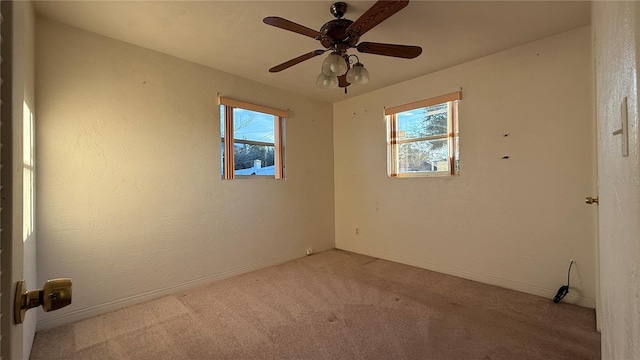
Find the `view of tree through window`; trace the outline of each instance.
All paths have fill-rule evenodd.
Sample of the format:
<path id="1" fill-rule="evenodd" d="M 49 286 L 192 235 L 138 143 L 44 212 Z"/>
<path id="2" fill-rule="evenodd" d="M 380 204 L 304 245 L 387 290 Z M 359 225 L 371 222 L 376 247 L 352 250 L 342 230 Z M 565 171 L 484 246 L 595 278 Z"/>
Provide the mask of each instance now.
<path id="1" fill-rule="evenodd" d="M 430 100 L 426 100 L 413 104 L 397 107 L 398 110 L 391 109 L 387 115 L 389 134 L 389 175 L 394 176 L 428 174 L 455 174 L 459 170 L 458 149 L 457 119 L 456 117 L 457 101 L 445 101 L 436 103 Z M 455 93 L 446 96 L 453 98 L 459 96 Z M 421 105 L 428 102 L 428 106 Z M 453 170 L 450 165 L 454 164 Z"/>
<path id="2" fill-rule="evenodd" d="M 256 160 L 260 160 L 260 167 L 269 167 L 274 165 L 274 150 L 273 146 L 265 146 L 246 144 L 235 147 L 234 165 L 236 170 L 251 168 L 255 166 Z M 272 171 L 271 175 L 273 175 Z"/>
<path id="3" fill-rule="evenodd" d="M 447 105 L 446 103 L 399 113 L 397 114 L 398 134 L 398 140 L 416 140 L 409 142 L 405 142 L 399 145 L 399 165 L 401 171 L 448 171 L 448 159 L 449 151 L 447 138 L 448 132 L 448 116 Z"/>

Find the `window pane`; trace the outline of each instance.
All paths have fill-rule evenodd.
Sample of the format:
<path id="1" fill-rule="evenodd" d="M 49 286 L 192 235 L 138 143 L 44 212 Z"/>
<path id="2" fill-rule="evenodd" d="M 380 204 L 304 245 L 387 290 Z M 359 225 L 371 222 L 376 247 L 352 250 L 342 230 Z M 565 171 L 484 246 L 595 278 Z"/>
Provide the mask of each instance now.
<path id="1" fill-rule="evenodd" d="M 246 140 L 270 143 L 274 144 L 274 115 L 266 114 L 238 108 L 233 108 L 234 134 L 234 139 L 236 139 L 236 144 L 240 140 Z"/>
<path id="2" fill-rule="evenodd" d="M 247 144 L 240 144 L 236 141 L 234 152 L 235 175 L 275 175 L 274 148 L 273 146 L 267 146 Z"/>
<path id="3" fill-rule="evenodd" d="M 419 172 L 449 172 L 449 164 L 448 143 L 447 139 L 419 141 L 400 144 L 398 150 L 399 171 L 402 173 Z"/>
<path id="4" fill-rule="evenodd" d="M 274 137 L 275 131 L 274 116 L 272 115 L 238 108 L 234 108 L 234 163 L 235 175 L 275 175 Z"/>
<path id="5" fill-rule="evenodd" d="M 459 147 L 459 138 L 457 135 L 454 139 L 454 144 L 455 154 L 454 159 L 455 157 L 455 173 L 459 173 L 460 169 Z"/>
<path id="6" fill-rule="evenodd" d="M 224 105 L 219 105 L 220 111 L 220 126 L 221 148 L 221 173 L 224 177 L 224 166 L 225 160 L 224 162 L 225 156 L 224 151 L 225 147 L 224 144 L 225 138 L 224 140 L 225 131 L 224 133 L 225 115 L 225 109 Z"/>
<path id="7" fill-rule="evenodd" d="M 261 109 L 249 110 L 244 108 L 220 105 L 221 155 L 221 172 L 225 180 L 233 179 L 238 175 L 242 177 L 261 176 L 279 179 L 284 179 L 284 157 L 282 145 L 284 130 L 284 119 L 272 113 L 263 113 Z M 241 106 L 245 105 L 250 108 L 261 108 L 263 107 L 228 99 L 226 101 Z M 225 115 L 229 119 L 225 122 Z"/>
<path id="8" fill-rule="evenodd" d="M 225 119 L 225 115 L 224 106 L 222 105 L 220 105 L 220 132 L 221 138 L 224 138 L 224 131 Z"/>
<path id="9" fill-rule="evenodd" d="M 436 135 L 444 135 L 448 133 L 447 122 L 448 122 L 447 103 L 427 107 L 419 108 L 403 112 L 397 114 L 398 134 L 398 139 L 408 139 L 424 137 Z"/>

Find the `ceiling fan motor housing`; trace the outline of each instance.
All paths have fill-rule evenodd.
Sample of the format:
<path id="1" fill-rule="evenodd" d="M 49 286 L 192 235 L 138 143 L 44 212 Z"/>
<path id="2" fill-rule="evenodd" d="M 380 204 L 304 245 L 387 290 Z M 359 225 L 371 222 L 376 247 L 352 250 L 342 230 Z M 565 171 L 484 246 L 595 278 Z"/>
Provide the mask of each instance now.
<path id="1" fill-rule="evenodd" d="M 332 20 L 326 23 L 321 27 L 320 31 L 324 36 L 323 42 L 322 40 L 322 45 L 328 48 L 334 45 L 347 45 L 352 48 L 359 41 L 359 37 L 351 37 L 347 34 L 346 30 L 353 22 L 352 20 L 344 19 L 335 19 L 337 20 Z"/>

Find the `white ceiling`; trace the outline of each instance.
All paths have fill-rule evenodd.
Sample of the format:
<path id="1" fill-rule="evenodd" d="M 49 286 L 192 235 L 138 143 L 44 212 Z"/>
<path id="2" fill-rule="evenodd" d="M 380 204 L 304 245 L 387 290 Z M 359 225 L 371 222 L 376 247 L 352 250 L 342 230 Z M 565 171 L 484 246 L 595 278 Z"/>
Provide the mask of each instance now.
<path id="1" fill-rule="evenodd" d="M 351 85 L 347 96 L 342 89 L 329 90 L 319 89 L 314 84 L 324 56 L 319 56 L 278 73 L 269 73 L 267 69 L 290 59 L 323 47 L 315 39 L 263 24 L 262 19 L 267 16 L 279 16 L 316 30 L 333 18 L 328 9 L 334 1 L 260 1 L 36 1 L 36 10 L 39 15 L 93 32 L 168 54 L 243 77 L 330 102 L 334 102 L 456 65 L 538 39 L 590 24 L 590 1 L 413 1 L 404 9 L 362 36 L 361 41 L 392 43 L 422 46 L 423 54 L 412 60 L 366 54 L 358 56 L 370 72 L 371 79 L 367 85 Z M 375 1 L 351 1 L 345 18 L 355 20 L 372 5 Z"/>

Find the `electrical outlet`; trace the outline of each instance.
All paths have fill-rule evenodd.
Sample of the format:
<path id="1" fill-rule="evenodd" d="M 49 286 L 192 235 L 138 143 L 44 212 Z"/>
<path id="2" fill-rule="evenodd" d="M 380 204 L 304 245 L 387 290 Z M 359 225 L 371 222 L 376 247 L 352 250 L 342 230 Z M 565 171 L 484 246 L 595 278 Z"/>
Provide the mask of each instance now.
<path id="1" fill-rule="evenodd" d="M 306 250 L 306 254 L 309 255 L 313 254 L 313 249 L 310 248 Z"/>
<path id="2" fill-rule="evenodd" d="M 357 227 L 355 229 L 355 235 L 360 235 L 360 229 L 361 228 Z"/>

